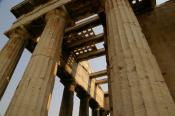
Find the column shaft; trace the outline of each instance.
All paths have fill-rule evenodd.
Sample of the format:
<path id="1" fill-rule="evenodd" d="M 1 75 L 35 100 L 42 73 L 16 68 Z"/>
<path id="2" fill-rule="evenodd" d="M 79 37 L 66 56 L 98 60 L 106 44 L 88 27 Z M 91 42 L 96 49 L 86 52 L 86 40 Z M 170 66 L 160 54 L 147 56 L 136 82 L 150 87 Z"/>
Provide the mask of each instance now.
<path id="1" fill-rule="evenodd" d="M 80 105 L 79 112 L 79 116 L 89 116 L 89 97 L 90 96 L 86 95 L 80 98 Z"/>
<path id="2" fill-rule="evenodd" d="M 60 111 L 59 116 L 72 116 L 73 106 L 74 97 L 75 85 L 71 84 L 73 85 L 66 85 L 64 89 L 62 100 Z"/>
<path id="3" fill-rule="evenodd" d="M 15 30 L 10 34 L 10 38 L 7 43 L 1 51 L 0 54 L 0 100 L 10 80 L 13 73 L 23 51 L 28 38 L 29 38 L 29 36 L 28 32 L 22 27 Z"/>
<path id="4" fill-rule="evenodd" d="M 110 89 L 112 98 L 111 102 L 112 108 L 111 114 L 114 116 L 118 115 L 121 116 L 175 116 L 175 105 L 164 80 L 161 74 L 160 70 L 156 61 L 149 47 L 145 37 L 143 34 L 139 24 L 133 12 L 128 0 L 106 0 L 105 7 L 107 19 L 107 39 L 108 53 L 109 71 Z"/>
<path id="5" fill-rule="evenodd" d="M 100 115 L 98 116 L 106 116 L 106 112 L 102 109 L 100 109 Z"/>
<path id="6" fill-rule="evenodd" d="M 92 109 L 92 116 L 100 116 L 100 109 L 99 108 L 96 108 Z"/>
<path id="7" fill-rule="evenodd" d="M 49 96 L 53 88 L 54 81 L 57 71 L 57 67 L 60 59 L 62 44 L 63 35 L 65 24 L 65 18 L 63 15 L 62 17 L 63 11 L 59 10 L 53 10 L 46 14 L 47 22 L 45 28 L 41 36 L 41 38 L 35 49 L 27 67 L 24 73 L 22 80 L 21 80 L 13 98 L 9 107 L 5 115 L 6 116 L 46 116 L 48 115 L 48 111 L 47 107 Z"/>

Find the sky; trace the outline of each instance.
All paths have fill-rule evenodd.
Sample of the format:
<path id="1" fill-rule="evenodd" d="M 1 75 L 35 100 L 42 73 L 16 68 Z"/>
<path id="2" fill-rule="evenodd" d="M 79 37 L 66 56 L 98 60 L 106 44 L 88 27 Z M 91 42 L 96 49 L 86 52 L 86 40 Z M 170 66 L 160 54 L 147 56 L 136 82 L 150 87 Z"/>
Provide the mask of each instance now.
<path id="1" fill-rule="evenodd" d="M 25 69 L 30 59 L 31 55 L 31 53 L 27 50 L 25 49 L 16 68 L 14 73 L 6 90 L 5 93 L 0 102 L 0 116 L 2 115 L 3 116 L 10 102 L 11 98 L 12 98 L 18 84 L 21 79 Z M 10 11 L 10 8 L 19 3 L 23 1 L 24 0 L 0 0 L 0 51 L 9 39 L 2 33 L 9 29 L 12 24 L 16 19 Z M 55 81 L 52 98 L 50 108 L 48 115 L 49 116 L 58 116 L 61 102 L 63 90 L 64 88 L 60 81 L 58 77 L 57 76 Z M 89 61 L 94 71 L 94 72 L 106 69 L 106 61 L 105 56 L 103 56 L 98 58 L 92 59 Z M 74 99 L 74 103 L 73 116 L 78 116 L 79 109 L 79 105 L 80 101 L 78 97 L 77 98 L 76 94 L 75 92 Z M 102 31 L 102 27 L 98 26 L 100 27 L 95 28 L 94 30 L 96 34 L 101 33 Z M 157 0 L 157 5 L 158 5 L 168 0 Z M 107 91 L 107 84 L 103 84 L 102 87 L 104 91 Z M 103 43 L 101 43 L 97 45 L 97 48 L 101 48 Z M 91 116 L 91 108 L 90 110 L 90 116 Z"/>

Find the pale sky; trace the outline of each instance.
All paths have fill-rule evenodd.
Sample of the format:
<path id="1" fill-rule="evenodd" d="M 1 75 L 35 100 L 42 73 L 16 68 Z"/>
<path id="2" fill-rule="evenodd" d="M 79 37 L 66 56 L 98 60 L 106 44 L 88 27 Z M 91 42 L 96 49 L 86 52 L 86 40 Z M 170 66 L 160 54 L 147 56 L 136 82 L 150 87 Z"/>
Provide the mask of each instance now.
<path id="1" fill-rule="evenodd" d="M 3 116 L 8 106 L 16 88 L 18 84 L 21 79 L 26 66 L 27 66 L 28 61 L 30 60 L 31 54 L 25 49 L 19 62 L 16 68 L 9 85 L 1 101 L 0 102 L 0 116 L 2 115 Z M 24 1 L 22 0 L 0 0 L 0 42 L 0 48 L 1 50 L 8 40 L 8 39 L 3 33 L 7 30 L 9 29 L 12 24 L 16 19 L 15 18 L 10 12 L 10 8 L 19 3 L 20 2 Z M 59 78 L 56 78 L 53 93 L 51 104 L 49 112 L 49 116 L 58 116 L 62 97 L 63 88 L 64 88 L 62 84 L 60 83 Z M 94 71 L 98 71 L 101 70 L 106 69 L 105 56 L 90 60 L 90 63 Z M 74 103 L 73 116 L 78 116 L 79 108 L 79 99 L 76 95 L 76 93 L 75 92 Z M 102 32 L 102 29 L 103 28 L 99 27 L 95 29 L 94 30 L 96 34 Z M 157 5 L 158 5 L 168 0 L 157 0 Z M 101 87 L 106 91 L 107 91 L 107 84 L 105 84 Z M 101 44 L 97 45 L 98 49 L 99 48 L 102 46 L 102 42 Z M 91 116 L 91 109 L 90 111 L 90 116 Z"/>

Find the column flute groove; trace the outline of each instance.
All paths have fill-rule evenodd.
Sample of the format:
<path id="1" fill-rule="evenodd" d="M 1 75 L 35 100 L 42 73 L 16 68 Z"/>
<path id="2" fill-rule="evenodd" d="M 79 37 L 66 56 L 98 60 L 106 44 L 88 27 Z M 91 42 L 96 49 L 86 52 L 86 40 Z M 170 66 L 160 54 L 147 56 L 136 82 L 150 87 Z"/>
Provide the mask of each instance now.
<path id="1" fill-rule="evenodd" d="M 112 105 L 111 103 L 112 111 L 113 116 L 117 115 L 132 116 L 164 116 L 166 115 L 171 116 L 175 115 L 175 105 L 170 94 L 166 84 L 161 74 L 161 72 L 155 59 L 149 47 L 145 37 L 143 34 L 140 26 L 135 15 L 134 14 L 128 0 L 106 0 L 105 7 L 107 19 L 107 36 L 109 71 L 110 85 L 112 100 Z"/>
<path id="2" fill-rule="evenodd" d="M 28 38 L 29 40 L 30 35 L 25 28 L 21 26 L 21 27 L 18 28 L 12 31 L 9 35 L 10 40 L 8 40 L 7 44 L 4 46 L 0 53 L 0 85 L 0 100 L 2 96 L 3 95 L 6 88 L 10 80 L 12 75 L 19 60 L 22 54 L 26 44 L 27 44 Z"/>

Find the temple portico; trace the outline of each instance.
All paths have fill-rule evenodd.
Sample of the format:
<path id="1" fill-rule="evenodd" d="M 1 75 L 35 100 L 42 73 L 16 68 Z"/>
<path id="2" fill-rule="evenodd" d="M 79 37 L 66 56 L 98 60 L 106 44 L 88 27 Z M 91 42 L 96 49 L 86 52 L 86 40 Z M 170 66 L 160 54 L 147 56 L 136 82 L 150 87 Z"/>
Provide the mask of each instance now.
<path id="1" fill-rule="evenodd" d="M 174 91 L 175 75 L 173 71 L 175 69 L 174 54 L 175 43 L 174 39 L 175 35 L 173 31 L 175 28 L 175 17 L 172 15 L 175 10 L 175 2 L 171 0 L 159 7 L 155 6 L 155 0 L 26 0 L 11 9 L 11 12 L 15 15 L 17 19 L 5 34 L 9 39 L 7 43 L 0 52 L 0 99 L 1 99 L 7 87 L 18 62 L 25 47 L 33 54 L 30 60 L 8 108 L 4 116 L 47 116 L 51 97 L 56 76 L 58 76 L 64 87 L 59 116 L 73 116 L 74 96 L 76 94 L 80 101 L 79 110 L 79 116 L 89 116 L 89 108 L 92 108 L 92 116 L 175 116 L 175 95 Z M 94 72 L 88 61 L 105 55 L 107 64 L 106 69 Z M 97 34 L 93 29 L 101 26 L 103 29 L 102 33 Z M 108 84 L 108 91 L 105 91 L 101 85 Z M 96 47 L 99 43 L 103 43 L 101 48 Z"/>

